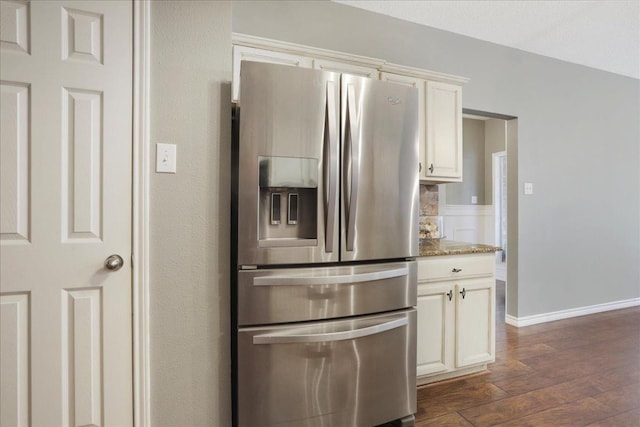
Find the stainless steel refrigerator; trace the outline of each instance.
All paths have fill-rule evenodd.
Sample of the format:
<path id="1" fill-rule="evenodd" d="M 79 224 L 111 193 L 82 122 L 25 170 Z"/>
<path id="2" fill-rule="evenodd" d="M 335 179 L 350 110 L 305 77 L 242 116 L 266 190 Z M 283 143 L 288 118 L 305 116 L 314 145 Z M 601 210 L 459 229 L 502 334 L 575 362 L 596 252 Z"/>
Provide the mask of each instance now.
<path id="1" fill-rule="evenodd" d="M 232 339 L 234 424 L 240 426 L 373 426 L 400 419 L 408 426 L 416 409 L 415 361 L 416 299 L 419 197 L 418 192 L 418 94 L 415 88 L 339 73 L 246 61 L 242 63 L 239 104 L 234 113 L 234 135 L 232 201 L 232 269 Z"/>

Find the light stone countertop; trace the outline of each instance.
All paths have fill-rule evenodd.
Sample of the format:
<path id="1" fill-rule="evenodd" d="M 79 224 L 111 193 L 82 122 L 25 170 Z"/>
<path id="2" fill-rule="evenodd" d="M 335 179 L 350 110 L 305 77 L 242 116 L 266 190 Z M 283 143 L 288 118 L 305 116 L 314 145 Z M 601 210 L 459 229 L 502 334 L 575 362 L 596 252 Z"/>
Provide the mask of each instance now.
<path id="1" fill-rule="evenodd" d="M 424 257 L 430 256 L 455 255 L 485 253 L 491 253 L 503 250 L 499 247 L 490 245 L 451 241 L 452 240 L 440 240 L 436 239 L 432 240 L 420 239 L 419 244 L 419 256 Z"/>

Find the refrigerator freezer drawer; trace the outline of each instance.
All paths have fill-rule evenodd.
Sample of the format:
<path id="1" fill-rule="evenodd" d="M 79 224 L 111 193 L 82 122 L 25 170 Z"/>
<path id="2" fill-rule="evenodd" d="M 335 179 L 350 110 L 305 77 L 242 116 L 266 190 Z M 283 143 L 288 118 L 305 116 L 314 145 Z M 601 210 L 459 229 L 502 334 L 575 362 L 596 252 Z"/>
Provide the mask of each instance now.
<path id="1" fill-rule="evenodd" d="M 390 311 L 416 305 L 417 279 L 417 266 L 416 261 L 333 267 L 255 270 L 239 271 L 238 288 L 238 324 L 242 326 L 326 319 Z"/>
<path id="2" fill-rule="evenodd" d="M 269 426 L 290 427 L 363 426 L 370 427 L 410 415 L 416 412 L 416 315 L 415 308 L 381 315 L 367 316 L 344 320 L 269 327 L 241 328 L 238 333 L 238 426 Z"/>

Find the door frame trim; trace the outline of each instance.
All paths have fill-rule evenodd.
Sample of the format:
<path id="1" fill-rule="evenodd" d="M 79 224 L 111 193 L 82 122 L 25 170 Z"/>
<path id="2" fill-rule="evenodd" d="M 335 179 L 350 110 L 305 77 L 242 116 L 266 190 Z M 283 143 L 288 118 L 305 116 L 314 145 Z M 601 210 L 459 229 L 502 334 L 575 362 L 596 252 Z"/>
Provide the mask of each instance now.
<path id="1" fill-rule="evenodd" d="M 132 146 L 133 154 L 132 187 L 132 276 L 133 382 L 133 425 L 137 427 L 150 427 L 150 352 L 149 339 L 150 335 L 149 302 L 149 228 L 150 206 L 149 200 L 150 162 L 150 11 L 150 0 L 133 0 L 133 118 Z"/>

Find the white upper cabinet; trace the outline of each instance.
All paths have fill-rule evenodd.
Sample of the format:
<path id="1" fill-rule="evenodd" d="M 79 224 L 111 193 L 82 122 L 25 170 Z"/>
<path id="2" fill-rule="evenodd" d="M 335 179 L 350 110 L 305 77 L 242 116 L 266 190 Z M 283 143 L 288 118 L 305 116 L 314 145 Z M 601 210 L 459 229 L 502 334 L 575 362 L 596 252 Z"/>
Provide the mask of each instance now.
<path id="1" fill-rule="evenodd" d="M 421 179 L 437 182 L 457 182 L 462 181 L 462 117 L 461 86 L 437 81 L 428 81 L 426 87 L 426 153 L 425 164 L 422 170 Z"/>
<path id="2" fill-rule="evenodd" d="M 239 87 L 240 79 L 241 61 L 245 60 L 259 62 L 272 63 L 276 64 L 307 68 L 312 68 L 313 64 L 313 59 L 305 56 L 261 49 L 245 46 L 239 46 L 237 45 L 233 47 L 233 69 L 232 92 L 232 100 L 237 102 L 239 95 Z"/>

